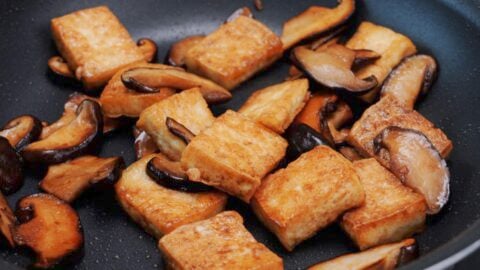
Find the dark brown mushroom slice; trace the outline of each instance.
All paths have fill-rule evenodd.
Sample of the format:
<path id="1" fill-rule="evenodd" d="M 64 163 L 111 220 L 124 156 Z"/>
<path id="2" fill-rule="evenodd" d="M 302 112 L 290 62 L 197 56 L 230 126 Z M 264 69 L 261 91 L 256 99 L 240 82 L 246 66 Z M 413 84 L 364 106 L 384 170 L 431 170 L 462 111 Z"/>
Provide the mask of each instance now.
<path id="1" fill-rule="evenodd" d="M 5 137 L 14 148 L 19 152 L 22 148 L 38 139 L 41 133 L 43 127 L 41 121 L 35 117 L 30 115 L 22 115 L 7 122 L 0 132 L 0 136 Z"/>
<path id="2" fill-rule="evenodd" d="M 157 47 L 156 43 L 152 40 L 147 38 L 142 38 L 137 41 L 137 45 L 138 47 L 141 51 L 144 56 L 144 60 L 148 62 L 152 62 L 155 57 L 157 53 Z"/>
<path id="3" fill-rule="evenodd" d="M 174 162 L 163 156 L 156 156 L 150 160 L 147 164 L 146 171 L 150 178 L 151 178 L 157 183 L 165 187 L 176 190 L 187 192 L 202 192 L 209 191 L 213 190 L 213 188 L 202 183 L 190 180 L 185 172 L 181 167 L 180 162 Z"/>
<path id="4" fill-rule="evenodd" d="M 251 11 L 248 7 L 243 7 L 236 10 L 226 19 L 225 23 L 231 22 L 232 21 L 236 19 L 240 16 L 245 16 L 251 18 L 253 18 L 253 15 Z"/>
<path id="5" fill-rule="evenodd" d="M 374 142 L 374 150 L 379 155 L 381 150 L 385 150 L 387 154 L 389 162 L 389 169 L 405 184 L 424 196 L 427 203 L 427 213 L 432 214 L 438 213 L 446 203 L 449 197 L 449 188 L 450 174 L 446 163 L 437 150 L 425 135 L 415 130 L 401 128 L 399 127 L 391 126 L 386 128 L 375 137 Z"/>
<path id="6" fill-rule="evenodd" d="M 284 23 L 281 38 L 285 50 L 302 41 L 322 34 L 335 28 L 345 23 L 355 11 L 355 0 L 339 0 L 339 5 L 334 8 L 328 8 L 317 6 L 312 6 L 300 14 L 290 19 Z"/>
<path id="7" fill-rule="evenodd" d="M 16 223 L 16 219 L 10 207 L 9 206 L 7 201 L 1 192 L 0 193 L 0 239 L 3 235 L 3 238 L 7 241 L 10 246 L 11 247 L 15 247 L 14 237 L 13 237 L 15 225 Z"/>
<path id="8" fill-rule="evenodd" d="M 195 137 L 195 134 L 193 133 L 187 128 L 182 124 L 173 119 L 174 118 L 167 117 L 166 121 L 166 125 L 170 132 L 180 138 L 187 144 Z"/>
<path id="9" fill-rule="evenodd" d="M 363 156 L 354 148 L 350 146 L 340 146 L 338 149 L 338 150 L 344 157 L 353 162 L 354 161 L 363 159 Z"/>
<path id="10" fill-rule="evenodd" d="M 94 156 L 84 156 L 59 164 L 50 166 L 43 180 L 39 183 L 39 187 L 44 191 L 70 203 L 76 199 L 83 193 L 90 188 L 94 190 L 105 190 L 112 187 L 114 183 L 118 180 L 125 166 L 123 158 L 119 157 L 102 158 Z"/>
<path id="11" fill-rule="evenodd" d="M 48 65 L 51 70 L 55 73 L 62 76 L 70 78 L 75 78 L 74 74 L 71 70 L 67 63 L 62 57 L 58 56 L 52 56 L 48 61 Z"/>
<path id="12" fill-rule="evenodd" d="M 22 164 L 21 158 L 15 150 L 10 144 L 6 138 L 0 137 L 0 191 L 4 194 L 8 195 L 13 193 L 19 189 L 23 184 L 24 180 Z"/>
<path id="13" fill-rule="evenodd" d="M 355 59 L 353 65 L 358 66 L 359 66 L 363 65 L 372 61 L 378 60 L 381 56 L 380 54 L 374 51 L 365 49 L 361 49 L 357 50 L 354 50 L 355 54 Z"/>
<path id="14" fill-rule="evenodd" d="M 193 35 L 195 36 L 190 36 L 179 41 L 173 44 L 170 49 L 168 59 L 168 63 L 173 66 L 184 66 L 185 64 L 185 56 L 190 49 L 196 45 L 206 37 L 202 35 Z"/>
<path id="15" fill-rule="evenodd" d="M 285 138 L 287 139 L 288 143 L 286 154 L 287 159 L 291 161 L 296 159 L 303 153 L 307 152 L 311 150 L 315 147 L 319 145 L 326 145 L 326 144 L 322 136 L 315 130 L 309 126 L 303 123 L 298 124 L 294 124 L 288 128 L 285 134 Z"/>
<path id="16" fill-rule="evenodd" d="M 103 118 L 100 105 L 96 102 L 88 99 L 82 102 L 77 109 L 76 114 L 76 118 L 67 125 L 59 129 L 46 138 L 28 145 L 21 152 L 24 159 L 30 163 L 52 164 L 61 163 L 71 159 L 90 152 L 97 147 L 103 136 Z"/>
<path id="17" fill-rule="evenodd" d="M 76 111 L 78 107 L 83 101 L 87 99 L 99 102 L 98 99 L 76 92 L 70 95 L 68 99 L 64 105 L 64 111 L 61 117 L 56 121 L 49 125 L 44 126 L 40 135 L 40 139 L 44 139 L 59 129 L 67 125 L 76 118 Z M 128 120 L 123 117 L 113 118 L 108 117 L 104 115 L 103 120 L 104 125 L 103 132 L 105 134 L 109 133 L 118 129 L 128 123 Z"/>
<path id="18" fill-rule="evenodd" d="M 138 160 L 145 156 L 159 152 L 158 146 L 156 144 L 152 137 L 148 135 L 145 131 L 138 128 L 138 127 L 134 126 L 133 129 L 133 134 L 135 138 L 134 144 L 135 152 L 136 159 Z"/>
<path id="19" fill-rule="evenodd" d="M 344 144 L 349 133 L 350 129 L 339 129 L 346 123 L 352 119 L 353 114 L 349 106 L 344 102 L 340 100 L 336 100 L 336 101 L 329 103 L 320 111 L 319 115 L 320 124 L 320 128 L 319 132 L 330 145 L 332 147 Z"/>
<path id="20" fill-rule="evenodd" d="M 343 101 L 339 99 L 336 106 L 336 110 L 330 113 L 328 120 L 336 129 L 339 129 L 346 124 L 351 121 L 353 117 L 353 113 L 349 105 Z"/>
<path id="21" fill-rule="evenodd" d="M 418 258 L 418 246 L 414 239 L 406 239 L 401 242 L 386 244 L 360 252 L 343 255 L 317 264 L 308 268 L 310 270 L 342 269 L 357 270 L 392 270 L 399 266 L 403 265 L 417 258 Z"/>
<path id="22" fill-rule="evenodd" d="M 182 90 L 198 87 L 206 101 L 210 104 L 215 104 L 228 101 L 232 96 L 228 90 L 209 80 L 187 72 L 182 70 L 174 69 L 150 68 L 140 67 L 130 69 L 124 72 L 121 77 L 122 81 L 127 88 L 144 93 L 154 93 L 165 87 Z"/>
<path id="23" fill-rule="evenodd" d="M 360 94 L 368 91 L 374 88 L 378 84 L 377 80 L 373 75 L 364 79 L 357 78 L 350 68 L 352 64 L 348 65 L 347 58 L 340 57 L 327 51 L 313 51 L 303 47 L 296 47 L 293 51 L 297 66 L 311 76 L 317 82 L 327 87 L 337 89 L 344 89 L 353 93 Z"/>
<path id="24" fill-rule="evenodd" d="M 36 255 L 36 262 L 32 265 L 37 268 L 51 268 L 81 255 L 83 251 L 84 238 L 82 228 L 79 217 L 73 208 L 68 204 L 52 195 L 39 193 L 22 198 L 18 201 L 15 213 L 20 223 L 15 229 L 14 238 L 17 245 L 21 246 L 25 246 L 33 250 Z"/>
<path id="25" fill-rule="evenodd" d="M 381 93 L 381 97 L 388 95 L 393 96 L 407 108 L 413 109 L 416 101 L 419 95 L 427 93 L 437 76 L 437 65 L 436 61 L 433 57 L 426 55 L 414 55 L 403 60 L 389 75 L 382 87 Z"/>

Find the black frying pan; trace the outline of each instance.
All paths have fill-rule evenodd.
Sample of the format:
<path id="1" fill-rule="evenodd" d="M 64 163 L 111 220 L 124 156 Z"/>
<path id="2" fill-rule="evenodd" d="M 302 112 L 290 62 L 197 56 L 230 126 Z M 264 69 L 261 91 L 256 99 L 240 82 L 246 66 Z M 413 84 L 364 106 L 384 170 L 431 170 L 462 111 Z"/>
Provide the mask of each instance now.
<path id="1" fill-rule="evenodd" d="M 480 238 L 480 142 L 480 88 L 478 79 L 480 75 L 480 8 L 480 1 L 439 0 L 365 1 L 358 0 L 355 21 L 366 19 L 390 27 L 411 37 L 421 51 L 436 56 L 441 68 L 439 79 L 426 99 L 419 105 L 419 111 L 447 133 L 455 145 L 449 164 L 452 176 L 450 202 L 440 214 L 429 218 L 427 230 L 417 237 L 422 255 L 418 260 L 408 265 L 406 269 L 422 269 L 428 266 L 447 266 L 462 258 L 474 250 Z M 51 122 L 62 113 L 64 101 L 71 92 L 81 90 L 81 86 L 64 81 L 47 70 L 47 59 L 57 53 L 51 38 L 49 19 L 76 10 L 106 3 L 126 26 L 134 38 L 150 37 L 159 44 L 158 60 L 162 61 L 170 45 L 175 41 L 188 35 L 210 33 L 234 10 L 245 5 L 253 9 L 253 1 L 214 0 L 210 1 L 183 0 L 101 1 L 90 0 L 76 1 L 51 1 L 1 0 L 0 5 L 0 123 L 18 115 L 28 113 Z M 73 204 L 79 213 L 85 232 L 85 256 L 75 269 L 151 269 L 163 267 L 162 258 L 156 247 L 156 241 L 130 220 L 115 201 L 113 194 L 86 195 Z M 331 226 L 299 246 L 291 253 L 286 252 L 272 234 L 260 224 L 246 205 L 232 199 L 227 208 L 238 210 L 243 216 L 247 227 L 255 237 L 283 258 L 287 269 L 299 269 L 340 254 L 356 251 L 351 242 L 336 226 Z M 279 34 L 285 20 L 313 4 L 335 6 L 335 0 L 281 0 L 264 0 L 265 10 L 253 14 Z M 238 108 L 253 91 L 282 80 L 287 71 L 286 63 L 280 63 L 245 83 L 235 91 L 233 100 L 214 109 L 217 114 L 228 108 Z M 111 134 L 103 145 L 102 156 L 123 155 L 128 164 L 134 161 L 131 130 Z M 28 265 L 31 260 L 24 252 L 13 252 L 2 246 L 0 250 L 0 269 L 15 269 Z M 28 175 L 24 186 L 20 191 L 7 198 L 12 206 L 20 197 L 37 192 L 38 178 Z"/>

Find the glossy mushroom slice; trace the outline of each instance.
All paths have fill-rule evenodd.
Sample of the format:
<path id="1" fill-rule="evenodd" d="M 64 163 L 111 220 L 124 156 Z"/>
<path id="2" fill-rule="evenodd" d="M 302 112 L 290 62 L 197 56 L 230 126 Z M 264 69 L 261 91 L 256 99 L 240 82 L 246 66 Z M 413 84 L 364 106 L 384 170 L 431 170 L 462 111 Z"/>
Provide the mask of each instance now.
<path id="1" fill-rule="evenodd" d="M 7 195 L 13 193 L 19 189 L 23 185 L 24 179 L 22 168 L 22 162 L 20 157 L 16 151 L 12 147 L 7 139 L 0 137 L 0 190 L 2 193 Z"/>
<path id="2" fill-rule="evenodd" d="M 161 185 L 168 188 L 181 191 L 188 192 L 201 192 L 210 191 L 214 189 L 200 182 L 195 182 L 189 180 L 187 175 L 181 167 L 180 162 L 171 161 L 163 155 L 158 155 L 150 160 L 147 164 L 146 169 L 147 174 L 156 182 Z"/>
<path id="3" fill-rule="evenodd" d="M 288 142 L 286 156 L 289 161 L 292 161 L 296 159 L 302 154 L 311 150 L 319 145 L 326 145 L 325 141 L 319 133 L 315 130 L 309 126 L 303 123 L 292 125 L 287 131 L 285 136 Z"/>
<path id="4" fill-rule="evenodd" d="M 414 55 L 403 60 L 398 67 L 393 70 L 382 86 L 381 97 L 388 95 L 395 97 L 399 102 L 409 109 L 413 109 L 415 102 L 420 94 L 426 94 L 436 78 L 437 70 L 437 63 L 433 57 L 426 55 Z"/>
<path id="5" fill-rule="evenodd" d="M 62 57 L 58 56 L 52 56 L 48 61 L 48 65 L 51 70 L 55 73 L 61 76 L 63 76 L 69 78 L 75 78 L 74 74 L 71 70 L 67 63 Z"/>
<path id="6" fill-rule="evenodd" d="M 253 18 L 253 15 L 251 11 L 248 7 L 243 7 L 236 10 L 226 19 L 225 23 L 230 22 L 234 20 L 240 16 L 246 16 L 252 18 Z"/>
<path id="7" fill-rule="evenodd" d="M 171 46 L 169 53 L 168 59 L 168 63 L 173 66 L 184 66 L 185 64 L 185 57 L 189 49 L 196 45 L 197 44 L 205 38 L 205 36 L 201 35 L 193 35 L 195 36 L 190 36 L 179 41 L 178 41 Z"/>
<path id="8" fill-rule="evenodd" d="M 365 49 L 357 49 L 359 50 L 354 50 L 355 54 L 355 59 L 353 65 L 356 66 L 360 66 L 375 60 L 379 59 L 381 56 L 380 54 L 374 51 Z"/>
<path id="9" fill-rule="evenodd" d="M 140 50 L 144 56 L 145 61 L 150 62 L 152 62 L 155 57 L 157 53 L 157 47 L 156 43 L 152 40 L 147 38 L 142 38 L 137 41 L 137 45 Z"/>
<path id="10" fill-rule="evenodd" d="M 406 264 L 412 261 L 418 257 L 418 247 L 415 240 L 410 238 L 396 243 L 388 244 L 369 249 L 362 252 L 343 255 L 327 261 L 320 263 L 308 268 L 310 270 L 344 269 L 353 270 L 391 270 Z"/>
<path id="11" fill-rule="evenodd" d="M 51 194 L 67 202 L 72 202 L 88 189 L 103 190 L 110 188 L 119 178 L 125 166 L 123 158 L 119 157 L 102 158 L 94 156 L 83 156 L 61 164 L 54 165 L 49 167 L 46 175 L 39 184 L 39 187 L 46 192 Z"/>
<path id="12" fill-rule="evenodd" d="M 165 122 L 170 132 L 180 138 L 187 144 L 195 137 L 195 134 L 193 133 L 183 125 L 172 118 L 168 117 L 167 117 Z"/>
<path id="13" fill-rule="evenodd" d="M 67 125 L 76 118 L 76 112 L 78 107 L 83 101 L 87 99 L 99 102 L 98 99 L 76 92 L 71 94 L 68 99 L 64 105 L 64 111 L 62 115 L 58 120 L 51 124 L 44 127 L 43 128 L 39 139 L 44 139 L 59 129 Z M 128 121 L 120 117 L 118 118 L 111 118 L 104 115 L 103 121 L 104 123 L 103 133 L 106 134 L 115 130 L 119 128 L 125 124 L 123 123 Z"/>
<path id="14" fill-rule="evenodd" d="M 135 155 L 137 160 L 140 159 L 145 156 L 152 154 L 157 153 L 159 150 L 153 138 L 148 135 L 145 131 L 138 128 L 138 127 L 134 126 L 133 129 L 133 134 L 135 138 L 134 145 L 135 151 Z"/>
<path id="15" fill-rule="evenodd" d="M 410 187 L 424 196 L 426 200 L 428 208 L 427 213 L 432 214 L 438 213 L 446 203 L 449 197 L 449 185 L 450 177 L 448 168 L 446 162 L 440 155 L 438 151 L 432 144 L 425 135 L 417 131 L 391 126 L 384 129 L 374 140 L 374 147 L 376 154 L 387 154 L 389 161 L 389 169 L 406 185 Z M 383 149 L 387 153 L 380 153 Z"/>
<path id="16" fill-rule="evenodd" d="M 82 255 L 84 239 L 81 224 L 78 216 L 73 208 L 63 201 L 51 195 L 39 193 L 25 197 L 19 200 L 17 204 L 16 215 L 20 224 L 15 229 L 14 239 L 17 245 L 30 247 L 36 254 L 36 261 L 33 266 L 39 268 L 50 268 L 63 263 L 70 259 L 75 259 L 77 256 Z"/>
<path id="17" fill-rule="evenodd" d="M 363 156 L 354 148 L 350 146 L 346 145 L 338 148 L 338 151 L 345 157 L 349 160 L 353 162 L 354 161 L 363 159 Z"/>
<path id="18" fill-rule="evenodd" d="M 312 6 L 300 14 L 290 19 L 284 23 L 281 38 L 285 50 L 290 48 L 294 45 L 306 39 L 322 34 L 344 23 L 348 20 L 355 10 L 355 0 L 339 0 L 339 5 L 333 9 L 317 6 Z"/>
<path id="19" fill-rule="evenodd" d="M 357 78 L 350 68 L 355 59 L 355 55 L 349 55 L 345 54 L 339 55 L 335 54 L 332 50 L 328 50 L 329 46 L 326 50 L 319 51 L 315 51 L 302 47 L 298 47 L 293 50 L 293 54 L 298 67 L 307 73 L 316 81 L 321 84 L 330 88 L 344 89 L 350 92 L 357 93 L 362 93 L 372 89 L 377 85 L 377 81 L 375 77 L 371 76 L 364 79 Z"/>
<path id="20" fill-rule="evenodd" d="M 103 119 L 100 105 L 97 102 L 87 99 L 80 104 L 76 111 L 76 118 L 65 126 L 57 130 L 45 139 L 30 144 L 23 149 L 21 153 L 25 160 L 31 163 L 40 163 L 53 164 L 63 162 L 94 150 L 97 145 L 101 140 L 103 136 Z"/>
<path id="21" fill-rule="evenodd" d="M 0 136 L 5 137 L 14 148 L 19 152 L 22 148 L 38 139 L 41 133 L 42 129 L 42 124 L 40 120 L 33 116 L 29 115 L 22 115 L 7 122 L 0 132 Z"/>
<path id="22" fill-rule="evenodd" d="M 122 73 L 122 81 L 126 87 L 136 91 L 143 92 L 154 93 L 165 87 L 182 90 L 190 89 L 195 87 L 199 88 L 202 95 L 208 103 L 212 104 L 221 103 L 229 100 L 232 96 L 228 90 L 209 80 L 187 72 L 177 69 L 149 68 L 133 68 Z"/>
<path id="23" fill-rule="evenodd" d="M 3 236 L 11 247 L 15 246 L 14 238 L 13 238 L 15 223 L 16 225 L 16 219 L 3 194 L 0 191 L 0 239 Z"/>

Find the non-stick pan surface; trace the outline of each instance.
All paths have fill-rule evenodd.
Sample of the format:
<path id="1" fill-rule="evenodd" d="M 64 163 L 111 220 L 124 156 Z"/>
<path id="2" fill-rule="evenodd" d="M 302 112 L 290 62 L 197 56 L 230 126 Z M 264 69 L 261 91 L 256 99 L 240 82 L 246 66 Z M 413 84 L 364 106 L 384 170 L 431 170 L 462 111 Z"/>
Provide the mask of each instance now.
<path id="1" fill-rule="evenodd" d="M 419 106 L 419 111 L 448 134 L 455 146 L 449 162 L 451 173 L 451 197 L 449 203 L 439 215 L 429 218 L 427 230 L 416 237 L 420 245 L 421 257 L 405 268 L 419 269 L 436 264 L 463 250 L 480 238 L 480 67 L 480 1 L 445 0 L 441 1 L 393 0 L 358 0 L 355 21 L 368 20 L 387 26 L 407 35 L 417 44 L 419 51 L 435 55 L 440 65 L 440 75 L 430 94 Z M 0 5 L 0 124 L 17 115 L 28 113 L 47 121 L 54 121 L 62 113 L 64 101 L 71 92 L 81 90 L 81 86 L 64 81 L 47 70 L 47 59 L 57 53 L 50 34 L 49 23 L 51 18 L 84 8 L 104 4 L 108 5 L 126 26 L 134 38 L 149 37 L 159 44 L 158 61 L 162 61 L 169 47 L 174 41 L 189 35 L 210 33 L 234 10 L 245 5 L 253 8 L 253 1 L 214 0 L 210 1 L 186 0 L 84 1 L 39 1 L 1 0 Z M 116 202 L 112 193 L 102 195 L 88 194 L 73 204 L 80 215 L 85 234 L 85 257 L 73 268 L 78 269 L 154 269 L 163 267 L 162 258 L 156 247 L 156 241 L 131 221 Z M 227 208 L 238 210 L 243 216 L 247 227 L 259 241 L 265 244 L 283 258 L 287 269 L 301 269 L 325 259 L 355 250 L 349 239 L 335 226 L 331 226 L 296 248 L 294 252 L 286 252 L 272 234 L 260 224 L 246 205 L 231 199 Z M 335 6 L 334 0 L 264 0 L 265 9 L 253 15 L 279 33 L 285 20 L 313 4 Z M 268 70 L 245 83 L 235 91 L 233 100 L 214 109 L 217 114 L 228 108 L 238 108 L 254 90 L 281 81 L 287 72 L 287 63 L 278 63 Z M 132 135 L 128 129 L 109 136 L 103 145 L 102 156 L 122 155 L 129 164 L 134 160 Z M 24 251 L 12 252 L 3 245 L 0 249 L 0 269 L 14 269 L 27 266 L 31 260 Z M 37 192 L 38 179 L 29 174 L 21 191 L 7 197 L 12 206 L 20 197 Z"/>

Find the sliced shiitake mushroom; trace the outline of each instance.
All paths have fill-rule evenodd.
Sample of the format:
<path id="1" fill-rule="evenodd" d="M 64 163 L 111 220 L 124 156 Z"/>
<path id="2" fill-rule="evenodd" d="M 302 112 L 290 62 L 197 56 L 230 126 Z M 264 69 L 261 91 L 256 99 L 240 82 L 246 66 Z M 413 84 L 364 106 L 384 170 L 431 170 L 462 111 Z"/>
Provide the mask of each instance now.
<path id="1" fill-rule="evenodd" d="M 232 96 L 228 90 L 209 80 L 187 72 L 182 70 L 176 69 L 148 68 L 141 68 L 133 68 L 128 70 L 123 73 L 121 79 L 126 87 L 136 91 L 143 92 L 154 93 L 165 87 L 183 90 L 199 87 L 200 91 L 207 102 L 211 104 L 221 103 L 229 100 Z"/>
<path id="2" fill-rule="evenodd" d="M 305 47 L 301 47 L 294 48 L 293 53 L 297 66 L 311 76 L 314 80 L 323 85 L 331 88 L 344 89 L 350 92 L 357 93 L 363 93 L 372 89 L 378 84 L 377 80 L 373 75 L 364 79 L 357 78 L 350 68 L 355 59 L 355 55 L 351 56 L 347 55 L 338 55 L 329 50 L 313 51 Z M 330 45 L 327 49 L 332 47 Z"/>
<path id="3" fill-rule="evenodd" d="M 6 138 L 0 137 L 0 191 L 4 194 L 9 194 L 13 193 L 19 189 L 23 184 L 24 180 L 22 168 L 22 162 L 20 157 L 16 151 L 12 147 L 9 142 Z"/>
<path id="4" fill-rule="evenodd" d="M 389 168 L 404 184 L 415 190 L 424 196 L 428 205 L 427 213 L 432 214 L 438 213 L 446 203 L 449 197 L 449 185 L 450 177 L 447 165 L 437 150 L 425 135 L 415 130 L 401 128 L 399 127 L 391 126 L 384 129 L 374 140 L 374 148 L 376 154 L 380 154 L 380 150 L 385 150 L 388 154 Z"/>
<path id="5" fill-rule="evenodd" d="M 103 118 L 100 105 L 96 102 L 88 99 L 82 102 L 78 107 L 76 111 L 76 118 L 68 124 L 54 132 L 46 138 L 28 145 L 21 152 L 24 159 L 31 163 L 41 163 L 52 164 L 64 162 L 68 160 L 89 152 L 94 149 L 101 140 L 103 136 Z"/>
<path id="6" fill-rule="evenodd" d="M 290 19 L 284 23 L 281 38 L 285 50 L 302 41 L 324 33 L 341 25 L 348 20 L 355 10 L 355 0 L 339 0 L 339 5 L 333 9 L 317 6 L 312 6 L 300 14 Z"/>
<path id="7" fill-rule="evenodd" d="M 350 146 L 342 146 L 338 148 L 338 151 L 345 157 L 349 160 L 353 162 L 354 161 L 363 159 L 362 155 L 354 148 Z"/>
<path id="8" fill-rule="evenodd" d="M 14 237 L 13 239 L 14 228 L 16 223 L 16 219 L 3 194 L 0 191 L 0 236 L 3 236 L 7 241 L 11 247 L 15 247 Z"/>
<path id="9" fill-rule="evenodd" d="M 147 164 L 146 171 L 149 176 L 157 183 L 168 188 L 188 192 L 198 192 L 211 191 L 213 188 L 202 183 L 194 181 L 190 181 L 186 173 L 181 167 L 180 162 L 174 162 L 163 156 L 156 156 L 150 160 Z"/>
<path id="10" fill-rule="evenodd" d="M 196 135 L 183 125 L 175 120 L 167 116 L 166 121 L 166 125 L 170 132 L 180 138 L 187 144 L 195 137 L 195 136 Z"/>
<path id="11" fill-rule="evenodd" d="M 170 49 L 168 59 L 168 63 L 173 66 L 182 66 L 186 65 L 184 60 L 187 53 L 190 49 L 196 45 L 206 37 L 202 35 L 196 35 L 194 36 L 190 36 L 179 41 L 173 44 Z"/>
<path id="12" fill-rule="evenodd" d="M 287 159 L 291 161 L 296 159 L 303 153 L 307 152 L 311 150 L 315 147 L 319 145 L 326 145 L 321 135 L 316 130 L 305 124 L 301 123 L 299 124 L 294 124 L 287 129 L 285 136 L 288 142 L 287 152 L 286 155 Z"/>
<path id="13" fill-rule="evenodd" d="M 15 228 L 14 239 L 19 246 L 26 246 L 32 249 L 36 254 L 36 261 L 33 266 L 39 268 L 50 268 L 65 262 L 69 259 L 82 254 L 84 240 L 82 228 L 78 215 L 73 208 L 63 201 L 51 195 L 41 193 L 28 196 L 19 200 L 17 204 L 17 208 L 15 213 L 20 224 Z"/>
<path id="14" fill-rule="evenodd" d="M 158 147 L 152 137 L 149 136 L 145 131 L 138 128 L 138 127 L 134 126 L 133 129 L 133 134 L 135 138 L 135 142 L 134 143 L 136 159 L 140 159 L 145 156 L 155 153 L 159 151 Z"/>
<path id="15" fill-rule="evenodd" d="M 248 7 L 243 7 L 236 10 L 229 16 L 225 22 L 226 23 L 230 22 L 236 19 L 240 16 L 245 16 L 251 18 L 253 18 L 253 15 L 251 11 Z"/>
<path id="16" fill-rule="evenodd" d="M 90 188 L 97 190 L 105 190 L 112 186 L 119 178 L 125 166 L 123 158 L 119 157 L 102 158 L 94 156 L 83 156 L 61 164 L 54 165 L 49 167 L 47 173 L 43 179 L 39 184 L 39 187 L 46 192 L 51 194 L 67 202 L 72 202 L 77 198 L 85 191 Z"/>
<path id="17" fill-rule="evenodd" d="M 309 48 L 312 50 L 316 50 L 314 51 L 320 50 L 338 42 L 340 38 L 341 33 L 345 31 L 348 28 L 345 26 L 340 26 L 326 33 L 310 43 Z"/>
<path id="18" fill-rule="evenodd" d="M 381 97 L 388 95 L 393 96 L 407 108 L 413 109 L 418 96 L 427 92 L 436 78 L 437 70 L 437 63 L 433 57 L 426 55 L 414 55 L 403 60 L 390 74 L 383 84 L 381 92 Z"/>
<path id="19" fill-rule="evenodd" d="M 78 107 L 83 101 L 87 99 L 99 102 L 98 99 L 76 92 L 71 94 L 68 99 L 64 105 L 64 111 L 62 115 L 58 120 L 51 124 L 43 127 L 40 137 L 41 140 L 46 138 L 59 129 L 67 125 L 76 118 L 76 112 Z M 103 122 L 104 124 L 103 133 L 106 134 L 115 130 L 124 125 L 125 122 L 129 122 L 122 118 L 111 118 L 104 115 Z"/>
<path id="20" fill-rule="evenodd" d="M 7 122 L 0 132 L 0 136 L 5 137 L 14 148 L 19 152 L 22 148 L 38 139 L 41 133 L 43 127 L 41 121 L 35 117 L 30 115 L 22 115 Z"/>
<path id="21" fill-rule="evenodd" d="M 358 66 L 360 66 L 375 60 L 379 59 L 381 56 L 382 55 L 374 51 L 365 49 L 360 49 L 358 50 L 354 50 L 355 54 L 355 59 L 353 65 Z"/>
<path id="22" fill-rule="evenodd" d="M 147 38 L 142 38 L 137 41 L 137 45 L 138 47 L 141 51 L 144 56 L 145 61 L 150 62 L 152 62 L 156 55 L 157 51 L 157 47 L 156 43 L 152 40 Z"/>
<path id="23" fill-rule="evenodd" d="M 71 70 L 67 63 L 62 57 L 58 56 L 52 56 L 48 61 L 48 65 L 51 70 L 55 73 L 62 76 L 70 78 L 75 78 L 74 74 Z"/>
<path id="24" fill-rule="evenodd" d="M 337 269 L 362 270 L 391 270 L 408 263 L 417 258 L 419 254 L 417 245 L 415 239 L 407 239 L 400 242 L 383 245 L 357 253 L 343 255 L 327 261 L 320 263 L 308 268 L 310 270 Z"/>

